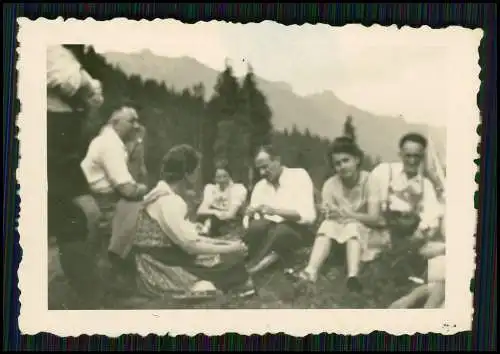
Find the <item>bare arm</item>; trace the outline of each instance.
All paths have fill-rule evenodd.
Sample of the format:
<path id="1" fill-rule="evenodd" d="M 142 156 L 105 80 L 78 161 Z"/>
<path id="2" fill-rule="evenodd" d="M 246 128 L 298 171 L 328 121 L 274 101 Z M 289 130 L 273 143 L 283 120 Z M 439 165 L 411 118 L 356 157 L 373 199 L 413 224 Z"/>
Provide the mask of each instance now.
<path id="1" fill-rule="evenodd" d="M 380 173 L 380 169 L 375 169 L 369 176 L 364 190 L 365 194 L 364 198 L 366 199 L 367 207 L 367 211 L 368 212 L 364 213 L 355 212 L 350 216 L 362 223 L 370 227 L 381 227 L 385 225 L 385 222 L 382 216 L 381 209 L 381 198 L 379 178 Z"/>
<path id="2" fill-rule="evenodd" d="M 201 216 L 208 216 L 215 215 L 216 213 L 215 209 L 211 209 L 212 197 L 213 185 L 209 184 L 205 186 L 202 201 L 197 211 L 197 214 Z"/>
<path id="3" fill-rule="evenodd" d="M 131 200 L 140 200 L 147 192 L 147 187 L 141 184 L 137 184 L 131 175 L 124 157 L 123 153 L 113 146 L 106 146 L 102 151 L 100 157 L 100 161 L 108 177 L 113 184 L 116 190 L 123 198 Z"/>
<path id="4" fill-rule="evenodd" d="M 240 186 L 235 187 L 234 191 L 232 191 L 234 194 L 230 200 L 229 207 L 227 211 L 221 214 L 221 219 L 233 219 L 244 204 L 247 197 L 247 189 L 242 185 L 238 185 Z"/>

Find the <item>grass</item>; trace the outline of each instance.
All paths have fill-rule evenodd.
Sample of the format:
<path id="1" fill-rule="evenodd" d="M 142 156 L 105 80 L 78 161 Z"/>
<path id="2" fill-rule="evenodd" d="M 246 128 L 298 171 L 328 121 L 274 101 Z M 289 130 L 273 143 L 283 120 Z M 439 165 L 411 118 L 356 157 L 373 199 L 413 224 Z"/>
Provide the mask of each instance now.
<path id="1" fill-rule="evenodd" d="M 391 303 L 416 286 L 409 281 L 396 282 L 393 277 L 397 274 L 398 267 L 390 264 L 383 260 L 364 265 L 360 275 L 364 288 L 361 293 L 350 293 L 345 287 L 345 269 L 340 258 L 332 258 L 323 266 L 323 271 L 316 284 L 307 287 L 298 292 L 294 289 L 293 282 L 283 274 L 283 270 L 278 264 L 256 275 L 254 280 L 258 288 L 258 295 L 247 299 L 238 299 L 227 296 L 221 296 L 213 300 L 189 304 L 176 302 L 167 298 L 155 299 L 151 300 L 136 296 L 121 296 L 114 294 L 108 294 L 112 305 L 104 308 L 115 309 L 163 309 L 186 308 L 213 309 L 312 309 L 327 308 L 331 309 L 354 308 L 386 308 Z M 49 310 L 75 309 L 78 301 L 67 282 L 59 266 L 56 245 L 52 244 L 49 251 Z M 309 249 L 302 249 L 297 252 L 297 265 L 304 265 L 307 260 Z"/>

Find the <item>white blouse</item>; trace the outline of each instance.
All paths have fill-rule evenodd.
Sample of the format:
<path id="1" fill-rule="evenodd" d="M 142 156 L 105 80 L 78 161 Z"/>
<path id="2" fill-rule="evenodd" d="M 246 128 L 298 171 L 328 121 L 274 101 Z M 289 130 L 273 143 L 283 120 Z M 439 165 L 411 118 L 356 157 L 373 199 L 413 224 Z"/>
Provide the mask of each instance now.
<path id="1" fill-rule="evenodd" d="M 214 184 L 210 184 L 206 185 L 204 190 L 202 203 L 199 210 L 213 208 L 218 210 L 225 211 L 229 210 L 230 206 L 238 208 L 244 203 L 247 197 L 247 190 L 244 185 L 237 183 L 230 183 L 225 190 L 221 190 L 219 186 Z"/>

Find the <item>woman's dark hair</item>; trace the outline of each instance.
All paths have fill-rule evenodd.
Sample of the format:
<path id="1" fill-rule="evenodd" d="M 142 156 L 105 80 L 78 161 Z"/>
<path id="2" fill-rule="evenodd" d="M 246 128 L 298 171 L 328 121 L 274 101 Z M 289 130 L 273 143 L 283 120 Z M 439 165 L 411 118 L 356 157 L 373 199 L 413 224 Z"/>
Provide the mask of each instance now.
<path id="1" fill-rule="evenodd" d="M 172 147 L 165 155 L 162 160 L 161 165 L 160 178 L 168 183 L 181 181 L 186 175 L 192 174 L 196 169 L 200 160 L 200 154 L 192 147 L 189 145 L 183 144 Z"/>
<path id="2" fill-rule="evenodd" d="M 402 148 L 405 143 L 409 141 L 414 142 L 420 144 L 425 150 L 427 147 L 427 140 L 422 134 L 418 133 L 411 132 L 406 134 L 402 136 L 399 142 L 399 148 Z"/>
<path id="3" fill-rule="evenodd" d="M 349 137 L 345 136 L 337 137 L 330 146 L 328 150 L 327 156 L 327 160 L 330 168 L 334 168 L 332 158 L 333 154 L 343 153 L 348 154 L 355 157 L 360 159 L 360 164 L 364 155 L 362 151 L 358 146 L 355 141 Z"/>
<path id="4" fill-rule="evenodd" d="M 214 174 L 215 174 L 217 170 L 221 169 L 225 171 L 230 175 L 228 176 L 232 176 L 232 171 L 227 160 L 223 159 L 222 159 L 215 161 L 214 168 Z"/>

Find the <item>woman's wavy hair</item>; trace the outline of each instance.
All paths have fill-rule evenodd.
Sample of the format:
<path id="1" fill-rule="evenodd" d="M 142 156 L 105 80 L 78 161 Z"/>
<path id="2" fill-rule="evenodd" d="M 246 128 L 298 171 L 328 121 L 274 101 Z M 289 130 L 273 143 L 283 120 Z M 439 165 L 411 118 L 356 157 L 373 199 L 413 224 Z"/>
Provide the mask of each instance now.
<path id="1" fill-rule="evenodd" d="M 199 152 L 191 146 L 186 144 L 173 146 L 162 158 L 160 170 L 160 178 L 168 183 L 181 181 L 185 176 L 193 173 L 199 165 L 201 158 L 201 156 Z"/>
<path id="2" fill-rule="evenodd" d="M 357 158 L 360 160 L 360 166 L 364 157 L 364 153 L 353 139 L 347 136 L 342 136 L 335 139 L 332 143 L 328 149 L 326 158 L 329 167 L 334 170 L 334 167 L 332 159 L 332 154 L 343 153 L 348 154 Z"/>

